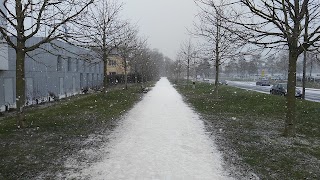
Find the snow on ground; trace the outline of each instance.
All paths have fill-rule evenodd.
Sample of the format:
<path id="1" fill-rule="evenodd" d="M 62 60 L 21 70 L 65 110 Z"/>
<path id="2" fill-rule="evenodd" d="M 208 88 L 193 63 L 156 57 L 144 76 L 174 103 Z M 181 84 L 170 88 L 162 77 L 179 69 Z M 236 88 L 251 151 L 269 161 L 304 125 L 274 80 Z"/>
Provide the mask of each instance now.
<path id="1" fill-rule="evenodd" d="M 181 96 L 172 86 L 166 78 L 162 78 L 150 92 L 131 110 L 127 114 L 122 124 L 118 126 L 111 136 L 113 140 L 106 145 L 104 151 L 108 152 L 101 162 L 97 162 L 75 174 L 70 174 L 69 178 L 102 179 L 196 179 L 208 179 L 212 180 L 227 179 L 231 179 L 222 168 L 222 161 L 220 155 L 212 141 L 205 133 L 204 126 L 198 115 L 183 101 Z"/>

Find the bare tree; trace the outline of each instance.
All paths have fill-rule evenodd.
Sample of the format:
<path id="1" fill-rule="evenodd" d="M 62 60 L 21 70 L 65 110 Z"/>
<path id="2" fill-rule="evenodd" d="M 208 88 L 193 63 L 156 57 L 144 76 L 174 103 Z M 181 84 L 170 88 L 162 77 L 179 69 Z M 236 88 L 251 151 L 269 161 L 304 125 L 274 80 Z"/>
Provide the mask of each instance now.
<path id="1" fill-rule="evenodd" d="M 309 73 L 308 71 L 309 77 L 311 77 L 314 69 L 319 63 L 320 62 L 318 58 L 318 56 L 316 52 L 307 52 L 306 61 L 306 65 L 309 69 Z"/>
<path id="2" fill-rule="evenodd" d="M 120 43 L 116 46 L 118 54 L 119 54 L 122 60 L 122 64 L 124 68 L 125 82 L 125 89 L 128 89 L 127 82 L 128 65 L 128 61 L 132 58 L 134 54 L 133 54 L 136 49 L 138 49 L 138 45 L 140 45 L 138 40 L 137 33 L 138 33 L 137 29 L 134 28 L 129 26 L 127 26 L 121 30 L 122 32 L 122 34 L 118 40 Z"/>
<path id="3" fill-rule="evenodd" d="M 276 71 L 275 60 L 275 55 L 273 54 L 271 55 L 269 55 L 266 59 L 266 67 L 269 73 L 271 73 L 272 77 Z"/>
<path id="4" fill-rule="evenodd" d="M 0 32 L 7 44 L 15 50 L 16 54 L 16 97 L 17 109 L 19 112 L 19 118 L 17 118 L 17 127 L 20 128 L 25 126 L 25 120 L 23 111 L 25 104 L 25 58 L 28 53 L 40 48 L 41 45 L 52 42 L 55 40 L 60 39 L 66 40 L 73 35 L 72 31 L 68 31 L 67 24 L 71 25 L 77 21 L 79 17 L 93 2 L 93 0 L 66 0 L 62 1 L 56 0 L 3 0 L 2 3 L 3 8 L 0 8 L 0 18 L 4 20 L 0 27 Z M 26 43 L 35 36 L 39 36 L 43 37 L 39 41 L 32 44 Z"/>
<path id="5" fill-rule="evenodd" d="M 318 0 L 272 0 L 268 1 L 264 0 L 232 0 L 229 7 L 231 7 L 234 11 L 233 15 L 238 18 L 236 20 L 232 20 L 229 22 L 237 25 L 242 30 L 232 31 L 247 42 L 255 44 L 264 48 L 283 49 L 287 49 L 289 53 L 288 76 L 288 94 L 286 98 L 286 118 L 284 136 L 295 136 L 295 121 L 296 117 L 295 112 L 296 103 L 295 98 L 296 74 L 296 68 L 298 56 L 305 50 L 310 50 L 311 48 L 319 46 L 320 32 L 319 33 L 320 27 L 319 23 L 320 13 L 319 15 L 320 8 Z"/>
<path id="6" fill-rule="evenodd" d="M 285 51 L 284 51 L 280 53 L 277 58 L 275 64 L 277 72 L 281 73 L 285 78 L 287 78 L 288 66 L 289 60 L 288 53 Z"/>
<path id="7" fill-rule="evenodd" d="M 211 64 L 210 66 L 209 59 L 207 58 L 203 58 L 199 63 L 198 67 L 197 68 L 197 73 L 202 75 L 204 77 L 202 78 L 209 77 L 211 69 Z"/>
<path id="8" fill-rule="evenodd" d="M 188 40 L 190 41 L 187 41 L 181 44 L 179 55 L 181 57 L 183 57 L 183 60 L 184 58 L 187 64 L 187 84 L 189 84 L 190 68 L 190 63 L 192 63 L 191 61 L 196 57 L 196 53 L 197 53 L 195 48 L 191 41 L 191 39 Z"/>
<path id="9" fill-rule="evenodd" d="M 183 62 L 181 55 L 177 55 L 174 65 L 174 69 L 176 76 L 176 82 L 180 81 L 178 80 L 181 79 L 181 75 L 183 71 L 183 67 L 182 64 L 183 66 L 182 60 Z"/>
<path id="10" fill-rule="evenodd" d="M 212 2 L 211 0 L 195 0 L 199 8 L 200 6 L 201 11 L 198 15 L 199 19 L 199 23 L 195 23 L 195 35 L 202 37 L 206 42 L 208 48 L 204 50 L 213 58 L 209 58 L 214 60 L 215 74 L 215 85 L 214 92 L 215 98 L 218 98 L 219 79 L 220 67 L 226 60 L 230 60 L 232 56 L 236 56 L 239 52 L 240 47 L 241 43 L 234 33 L 230 32 L 229 29 L 231 29 L 232 24 L 231 24 L 226 21 L 228 12 L 222 7 L 226 2 L 226 0 L 219 0 L 219 6 L 211 6 Z"/>
<path id="11" fill-rule="evenodd" d="M 140 74 L 142 83 L 144 83 L 146 81 L 147 73 L 147 65 L 149 64 L 150 60 L 150 51 L 146 46 L 139 49 L 141 50 L 140 54 L 137 54 L 139 55 L 135 57 L 134 63 L 135 71 Z"/>
<path id="12" fill-rule="evenodd" d="M 149 53 L 148 55 L 149 50 L 147 46 L 147 39 L 139 38 L 136 43 L 136 48 L 133 48 L 131 54 L 130 60 L 129 62 L 129 66 L 134 70 L 135 82 L 136 84 L 138 81 L 138 74 L 142 75 L 145 72 L 142 72 L 144 64 L 148 61 Z"/>
<path id="13" fill-rule="evenodd" d="M 158 49 L 154 49 L 150 51 L 149 50 L 150 56 L 150 62 L 148 64 L 148 78 L 149 80 L 153 79 L 154 80 L 160 77 L 165 75 L 165 59 L 164 55 L 160 52 L 159 53 Z"/>
<path id="14" fill-rule="evenodd" d="M 79 31 L 83 36 L 80 42 L 80 44 L 93 50 L 98 57 L 104 64 L 103 92 L 105 92 L 108 85 L 107 71 L 107 67 L 109 56 L 116 48 L 118 46 L 122 43 L 121 38 L 124 35 L 122 29 L 127 27 L 130 24 L 126 21 L 122 21 L 119 16 L 122 9 L 122 4 L 118 4 L 117 1 L 111 0 L 96 0 L 93 6 L 89 7 L 85 18 L 80 26 Z"/>

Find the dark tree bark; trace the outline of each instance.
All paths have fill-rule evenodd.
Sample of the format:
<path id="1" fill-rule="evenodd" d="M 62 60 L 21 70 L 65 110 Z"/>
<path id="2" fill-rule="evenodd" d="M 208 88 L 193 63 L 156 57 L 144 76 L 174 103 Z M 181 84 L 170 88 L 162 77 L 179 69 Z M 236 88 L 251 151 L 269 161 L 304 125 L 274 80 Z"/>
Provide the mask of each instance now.
<path id="1" fill-rule="evenodd" d="M 289 52 L 289 61 L 288 80 L 288 88 L 286 106 L 287 109 L 286 114 L 285 126 L 284 135 L 287 136 L 293 136 L 295 133 L 295 129 L 296 117 L 295 113 L 296 101 L 295 97 L 296 77 L 296 62 L 299 54 L 298 53 L 297 48 L 292 48 Z"/>
<path id="2" fill-rule="evenodd" d="M 19 115 L 17 119 L 17 127 L 20 128 L 24 128 L 26 125 L 25 120 L 24 109 L 26 96 L 25 95 L 25 52 L 21 51 L 17 51 L 16 54 L 16 99 L 18 113 Z M 18 42 L 17 44 L 18 48 L 24 49 L 23 48 L 26 42 Z"/>

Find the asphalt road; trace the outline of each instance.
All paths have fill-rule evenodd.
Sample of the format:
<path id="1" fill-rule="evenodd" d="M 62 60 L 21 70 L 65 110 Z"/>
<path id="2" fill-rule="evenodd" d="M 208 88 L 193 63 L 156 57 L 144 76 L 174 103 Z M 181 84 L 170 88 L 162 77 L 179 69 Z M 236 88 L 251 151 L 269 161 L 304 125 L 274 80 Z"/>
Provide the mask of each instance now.
<path id="1" fill-rule="evenodd" d="M 257 86 L 255 82 L 236 81 L 235 81 L 227 81 L 229 86 L 237 87 L 243 89 L 251 90 L 262 93 L 269 94 L 270 94 L 270 90 L 271 86 Z M 320 89 L 318 89 L 306 88 L 306 100 L 317 102 L 320 102 Z M 210 80 L 205 81 L 209 83 L 214 83 L 214 80 L 210 79 Z M 299 87 L 298 88 L 302 91 L 302 89 L 303 88 Z"/>
<path id="2" fill-rule="evenodd" d="M 255 85 L 255 82 L 248 82 L 232 81 L 228 81 L 228 85 L 244 89 L 251 90 L 263 93 L 270 94 L 270 90 L 271 86 L 259 86 Z M 320 102 L 320 89 L 318 89 L 306 88 L 306 100 L 317 102 Z M 301 90 L 302 92 L 302 88 L 301 87 L 297 87 Z"/>

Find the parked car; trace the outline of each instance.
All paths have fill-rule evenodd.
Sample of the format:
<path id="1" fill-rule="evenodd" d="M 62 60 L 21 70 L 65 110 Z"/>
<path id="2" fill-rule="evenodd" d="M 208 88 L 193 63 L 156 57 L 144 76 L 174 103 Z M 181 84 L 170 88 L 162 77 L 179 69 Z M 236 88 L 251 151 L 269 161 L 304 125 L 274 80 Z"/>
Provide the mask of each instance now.
<path id="1" fill-rule="evenodd" d="M 287 83 L 280 83 L 273 85 L 270 90 L 270 94 L 279 95 L 286 96 L 287 94 Z M 302 97 L 302 94 L 300 90 L 296 88 L 295 93 L 295 97 L 300 98 Z"/>
<path id="2" fill-rule="evenodd" d="M 270 86 L 270 82 L 267 80 L 259 80 L 261 81 L 257 81 L 256 84 L 256 85 L 265 86 Z"/>
<path id="3" fill-rule="evenodd" d="M 218 82 L 220 83 L 218 84 L 223 85 L 228 85 L 228 84 L 226 80 L 222 80 Z"/>

